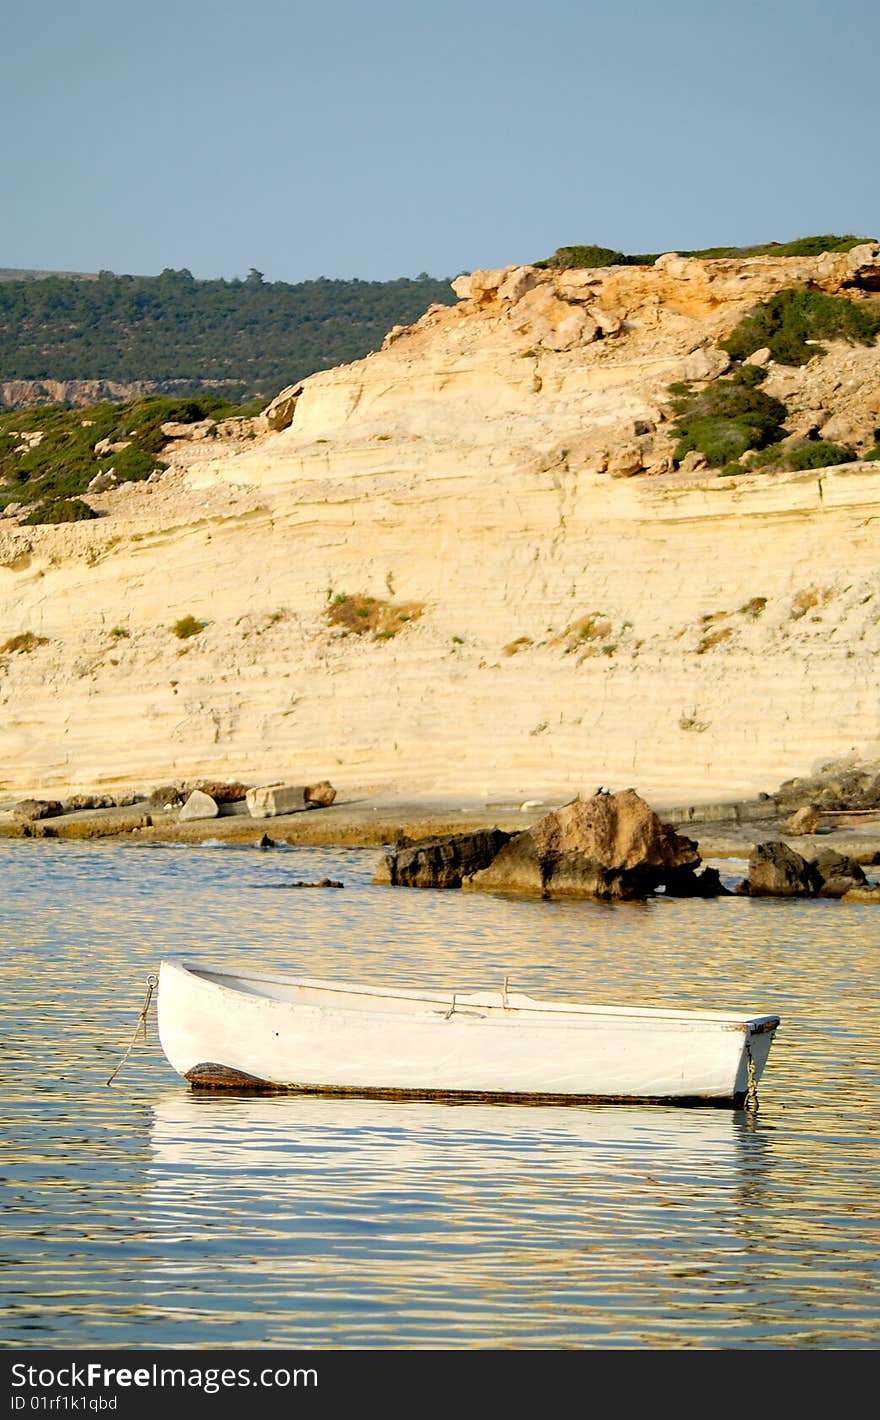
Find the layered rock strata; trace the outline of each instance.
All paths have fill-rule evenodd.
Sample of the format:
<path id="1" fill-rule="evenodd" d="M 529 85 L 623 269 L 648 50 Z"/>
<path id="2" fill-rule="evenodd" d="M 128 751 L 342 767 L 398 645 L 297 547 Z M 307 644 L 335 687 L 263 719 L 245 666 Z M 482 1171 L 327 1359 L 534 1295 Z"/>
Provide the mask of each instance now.
<path id="1" fill-rule="evenodd" d="M 867 300 L 880 268 L 880 249 L 868 245 L 845 255 L 708 262 L 666 256 L 653 267 L 565 273 L 516 268 L 462 278 L 457 307 L 435 309 L 362 362 L 318 374 L 286 393 L 254 428 L 226 440 L 175 440 L 164 455 L 173 467 L 157 481 L 89 495 L 101 518 L 85 524 L 33 528 L 0 521 L 0 644 L 29 631 L 28 649 L 0 654 L 0 799 L 197 777 L 304 783 L 319 763 L 343 792 L 555 799 L 633 784 L 656 804 L 751 796 L 838 757 L 876 758 L 880 748 L 880 590 L 875 529 L 880 507 L 880 464 L 862 463 L 798 474 L 718 475 L 674 470 L 665 396 L 671 380 L 711 381 L 726 368 L 717 343 L 755 301 L 797 282 Z M 864 453 L 880 418 L 878 348 L 836 344 L 800 371 L 770 367 L 765 387 L 811 428 L 847 420 L 851 445 Z M 357 596 L 398 609 L 380 633 L 334 624 L 329 613 L 338 599 Z M 172 630 L 187 615 L 202 627 L 183 642 Z"/>

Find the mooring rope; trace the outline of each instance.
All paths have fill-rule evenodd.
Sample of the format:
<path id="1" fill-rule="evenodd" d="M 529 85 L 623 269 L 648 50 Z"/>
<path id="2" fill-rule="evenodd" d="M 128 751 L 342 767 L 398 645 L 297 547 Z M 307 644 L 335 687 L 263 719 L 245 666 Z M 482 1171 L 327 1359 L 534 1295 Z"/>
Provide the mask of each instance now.
<path id="1" fill-rule="evenodd" d="M 158 977 L 151 972 L 146 979 L 148 988 L 146 998 L 139 1014 L 131 1040 L 122 1058 L 116 1068 L 106 1082 L 107 1087 L 111 1085 L 116 1076 L 120 1071 L 127 1060 L 133 1048 L 139 1032 L 143 1031 L 143 1040 L 147 1040 L 147 1016 L 153 993 L 158 984 Z"/>
<path id="2" fill-rule="evenodd" d="M 749 1113 L 756 1114 L 759 1108 L 759 1103 L 756 1084 L 757 1078 L 757 1072 L 748 1040 L 746 1044 L 748 1080 L 744 1109 Z"/>

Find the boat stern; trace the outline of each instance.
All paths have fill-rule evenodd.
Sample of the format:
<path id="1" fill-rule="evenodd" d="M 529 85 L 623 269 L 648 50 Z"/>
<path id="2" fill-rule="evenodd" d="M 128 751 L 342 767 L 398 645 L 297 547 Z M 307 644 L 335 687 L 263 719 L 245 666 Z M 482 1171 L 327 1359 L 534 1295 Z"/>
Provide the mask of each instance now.
<path id="1" fill-rule="evenodd" d="M 737 1108 L 757 1106 L 757 1085 L 763 1073 L 776 1032 L 780 1024 L 780 1017 L 773 1015 L 766 1015 L 748 1019 L 743 1026 L 743 1045 L 735 1082 L 733 1104 Z"/>

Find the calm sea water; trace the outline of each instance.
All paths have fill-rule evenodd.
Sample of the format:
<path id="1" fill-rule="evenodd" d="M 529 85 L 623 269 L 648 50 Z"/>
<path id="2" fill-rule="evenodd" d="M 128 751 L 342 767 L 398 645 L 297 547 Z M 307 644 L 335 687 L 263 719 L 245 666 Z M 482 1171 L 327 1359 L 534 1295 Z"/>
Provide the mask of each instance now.
<path id="1" fill-rule="evenodd" d="M 37 844 L 0 843 L 0 949 L 3 977 L 2 1088 L 5 1129 L 0 1277 L 4 1347 L 531 1348 L 875 1348 L 880 1340 L 880 1224 L 877 1205 L 880 912 L 872 906 L 826 902 L 652 901 L 645 905 L 553 904 L 371 887 L 376 852 Z M 783 1018 L 761 1086 L 758 1116 L 710 1109 L 498 1106 L 194 1095 L 166 1064 L 152 1026 L 109 1088 L 106 1083 L 130 1041 L 150 973 L 165 955 L 216 965 L 244 964 L 364 981 L 497 989 L 503 981 L 538 996 L 599 1002 L 735 1007 L 777 1012 Z M 341 878 L 343 891 L 292 889 L 290 882 Z M 744 874 L 744 864 L 719 864 L 729 884 Z"/>

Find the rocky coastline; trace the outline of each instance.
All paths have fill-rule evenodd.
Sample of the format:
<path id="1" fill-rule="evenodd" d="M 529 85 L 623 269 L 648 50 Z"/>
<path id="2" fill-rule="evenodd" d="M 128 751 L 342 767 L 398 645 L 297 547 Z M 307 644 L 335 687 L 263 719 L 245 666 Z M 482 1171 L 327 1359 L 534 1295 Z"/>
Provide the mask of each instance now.
<path id="1" fill-rule="evenodd" d="M 372 797 L 368 794 L 340 793 L 326 779 L 307 786 L 200 781 L 163 784 L 144 792 L 73 794 L 63 801 L 34 798 L 0 805 L 0 838 L 63 841 L 105 840 L 119 845 L 218 843 L 266 849 L 281 846 L 374 848 L 382 852 L 374 881 L 399 886 L 452 887 L 611 899 L 648 896 L 653 891 L 704 897 L 726 895 L 714 870 L 703 866 L 710 859 L 748 860 L 747 875 L 735 891 L 752 896 L 821 896 L 875 901 L 880 894 L 866 879 L 862 868 L 880 864 L 880 772 L 875 765 L 831 765 L 814 778 L 792 781 L 756 799 L 724 803 L 651 807 L 632 790 L 552 803 L 537 799 L 489 802 Z M 638 826 L 616 859 L 607 843 L 621 843 L 618 819 L 622 809 Z M 597 810 L 604 822 L 599 849 L 593 825 Z"/>

